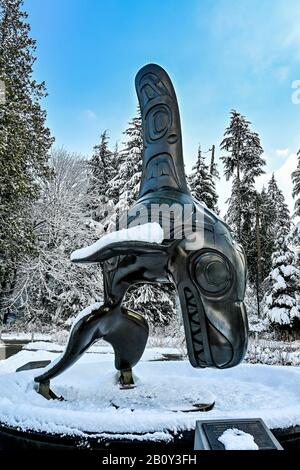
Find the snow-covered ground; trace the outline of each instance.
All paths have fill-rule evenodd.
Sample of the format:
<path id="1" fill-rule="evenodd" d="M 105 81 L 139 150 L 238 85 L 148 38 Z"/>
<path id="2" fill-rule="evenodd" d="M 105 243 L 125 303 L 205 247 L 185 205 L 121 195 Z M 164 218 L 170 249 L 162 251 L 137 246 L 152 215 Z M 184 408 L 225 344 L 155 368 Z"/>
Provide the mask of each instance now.
<path id="1" fill-rule="evenodd" d="M 141 360 L 146 361 L 165 360 L 169 357 L 174 355 L 181 358 L 181 354 L 179 350 L 175 348 L 169 347 L 162 348 L 160 347 L 152 347 L 145 350 Z M 64 351 L 65 347 L 64 345 L 54 343 L 50 342 L 44 342 L 41 341 L 37 342 L 33 342 L 26 344 L 23 348 L 24 351 L 47 351 L 51 352 L 60 353 Z M 89 348 L 86 354 L 110 355 L 113 359 L 114 355 L 112 346 L 108 344 L 103 341 L 99 341 L 99 342 Z M 100 357 L 100 360 L 104 359 Z M 1 371 L 1 365 L 0 368 Z"/>
<path id="2" fill-rule="evenodd" d="M 33 333 L 19 332 L 9 332 L 5 333 L 0 333 L 0 340 L 7 341 L 15 341 L 13 340 L 20 341 L 32 341 L 33 339 L 39 341 L 51 341 L 51 335 L 47 334 L 40 333 L 36 333 L 32 334 Z"/>
<path id="3" fill-rule="evenodd" d="M 72 368 L 52 381 L 52 387 L 56 394 L 64 396 L 65 401 L 48 401 L 35 392 L 33 378 L 38 373 L 34 371 L 15 372 L 16 368 L 30 361 L 56 358 L 58 354 L 43 350 L 31 351 L 23 350 L 10 358 L 0 362 L 0 421 L 24 429 L 83 436 L 85 432 L 96 434 L 115 433 L 133 437 L 133 433 L 142 433 L 139 439 L 171 440 L 170 431 L 177 432 L 194 428 L 197 419 L 210 418 L 262 418 L 270 428 L 287 427 L 300 423 L 300 369 L 296 367 L 274 366 L 255 364 L 242 364 L 229 370 L 193 369 L 187 361 L 158 361 L 167 351 L 163 348 L 148 348 L 141 362 L 135 368 L 136 388 L 129 390 L 120 390 L 117 384 L 112 351 L 85 354 Z M 182 411 L 193 408 L 193 404 L 202 402 L 206 399 L 210 400 L 213 395 L 216 401 L 214 409 L 206 413 Z"/>

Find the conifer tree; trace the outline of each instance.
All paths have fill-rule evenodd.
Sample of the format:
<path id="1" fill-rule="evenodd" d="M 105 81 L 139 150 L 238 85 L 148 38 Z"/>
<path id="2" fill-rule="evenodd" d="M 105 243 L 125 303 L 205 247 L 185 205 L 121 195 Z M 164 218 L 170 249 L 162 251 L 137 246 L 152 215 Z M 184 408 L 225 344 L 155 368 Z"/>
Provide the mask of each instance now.
<path id="1" fill-rule="evenodd" d="M 282 220 L 276 236 L 275 245 L 275 250 L 272 257 L 272 269 L 268 278 L 268 289 L 264 299 L 265 305 L 264 311 L 272 324 L 279 329 L 300 330 L 300 307 L 297 298 L 298 285 L 300 280 L 300 271 L 294 264 L 294 254 L 289 248 L 286 242 L 286 238 L 289 228 L 289 223 L 285 224 Z"/>
<path id="2" fill-rule="evenodd" d="M 233 223 L 233 228 L 236 232 L 238 240 L 241 241 L 242 237 L 242 232 L 243 214 L 245 211 L 256 177 L 264 173 L 263 166 L 266 164 L 262 156 L 263 151 L 258 134 L 250 130 L 250 122 L 234 109 L 231 113 L 230 125 L 225 131 L 223 140 L 220 145 L 221 149 L 226 151 L 227 155 L 222 158 L 224 165 L 226 180 L 233 178 L 232 194 L 229 202 L 231 202 L 231 210 L 228 211 L 230 219 Z M 249 189 L 249 183 L 251 186 L 251 192 Z"/>
<path id="3" fill-rule="evenodd" d="M 286 226 L 287 231 L 286 236 L 288 234 L 291 224 L 290 217 L 290 213 L 283 194 L 281 190 L 278 186 L 274 173 L 273 173 L 271 178 L 268 184 L 267 197 L 268 195 L 267 209 L 269 214 L 270 232 L 270 240 L 274 239 L 273 240 L 273 245 L 279 229 L 283 226 Z"/>
<path id="4" fill-rule="evenodd" d="M 296 200 L 295 199 L 295 204 L 293 217 L 297 220 L 300 216 L 300 149 L 297 154 L 298 156 L 298 162 L 296 170 L 292 173 L 293 191 L 293 196 Z M 295 251 L 296 255 L 296 264 L 300 270 L 300 222 L 298 221 L 295 226 L 293 226 L 290 233 L 288 237 L 288 241 Z M 299 296 L 300 294 L 300 285 L 299 287 Z"/>
<path id="5" fill-rule="evenodd" d="M 271 260 L 273 244 L 270 240 L 270 227 L 268 207 L 268 196 L 264 187 L 261 192 L 256 191 L 252 191 L 252 204 L 249 205 L 250 209 L 247 214 L 249 218 L 245 225 L 245 229 L 243 233 L 243 245 L 247 254 L 248 266 L 248 278 L 256 293 L 257 316 L 260 317 L 261 311 L 260 307 L 263 294 L 263 284 L 271 269 Z"/>
<path id="6" fill-rule="evenodd" d="M 211 153 L 210 166 L 210 173 L 214 178 L 219 179 L 220 177 L 217 164 L 215 161 L 215 145 L 212 145 L 212 148 L 210 149 Z"/>
<path id="7" fill-rule="evenodd" d="M 295 209 L 294 216 L 299 216 L 300 218 L 300 149 L 297 154 L 298 156 L 298 162 L 296 170 L 292 173 L 293 191 L 292 196 L 296 199 L 295 202 Z"/>
<path id="8" fill-rule="evenodd" d="M 228 154 L 221 158 L 223 162 L 225 170 L 224 172 L 227 180 L 233 177 L 234 178 L 233 182 L 231 200 L 232 204 L 230 212 L 231 220 L 234 224 L 233 228 L 236 232 L 238 240 L 241 241 L 242 210 L 241 191 L 241 182 L 242 174 L 241 174 L 244 161 L 244 152 L 245 144 L 249 131 L 249 122 L 246 118 L 236 111 L 232 109 L 230 123 L 226 129 L 224 134 L 224 138 L 220 145 L 221 150 L 225 150 Z"/>
<path id="9" fill-rule="evenodd" d="M 118 193 L 119 197 L 117 205 L 117 209 L 121 211 L 127 210 L 138 197 L 139 185 L 141 175 L 142 167 L 143 136 L 141 115 L 139 108 L 138 109 L 137 116 L 132 119 L 124 133 L 127 138 L 126 142 L 124 142 L 124 148 L 118 155 L 118 172 L 114 179 L 111 181 L 110 190 L 115 198 Z"/>
<path id="10" fill-rule="evenodd" d="M 120 200 L 122 193 L 123 188 L 121 180 L 119 176 L 120 168 L 123 163 L 123 158 L 119 148 L 118 142 L 116 142 L 113 151 L 111 155 L 112 171 L 110 181 L 109 179 L 106 194 L 106 198 L 107 216 L 101 222 L 104 229 L 109 232 L 116 229 L 117 215 L 120 211 Z"/>
<path id="11" fill-rule="evenodd" d="M 250 282 L 256 286 L 257 298 L 257 304 L 260 305 L 263 290 L 262 287 L 271 269 L 272 259 L 272 255 L 275 249 L 275 239 L 279 230 L 283 225 L 287 227 L 287 234 L 290 227 L 290 219 L 289 210 L 284 198 L 282 191 L 278 187 L 274 174 L 268 184 L 268 190 L 263 189 L 260 193 L 256 191 L 253 192 L 253 205 L 249 204 L 250 209 L 252 207 L 253 214 L 249 216 L 249 220 L 247 225 L 248 229 L 243 231 L 243 244 L 247 254 L 249 278 Z"/>
<path id="12" fill-rule="evenodd" d="M 218 197 L 215 186 L 214 177 L 214 173 L 211 173 L 210 166 L 206 164 L 205 159 L 202 154 L 200 144 L 198 150 L 197 160 L 195 165 L 193 166 L 191 174 L 189 177 L 189 183 L 192 195 L 198 200 L 204 202 L 208 208 L 212 210 L 217 212 L 217 205 Z M 213 172 L 216 172 L 215 165 L 213 163 Z"/>
<path id="13" fill-rule="evenodd" d="M 270 272 L 272 259 L 273 247 L 272 220 L 270 212 L 270 203 L 268 195 L 264 186 L 260 194 L 258 194 L 258 209 L 260 237 L 261 256 L 260 260 L 261 268 L 261 281 L 263 282 L 269 273 Z"/>
<path id="14" fill-rule="evenodd" d="M 295 261 L 296 265 L 300 270 L 300 222 L 296 223 L 298 224 L 292 226 L 291 230 L 287 238 L 287 241 L 289 245 L 295 253 Z M 299 296 L 300 294 L 300 283 L 299 285 Z"/>
<path id="15" fill-rule="evenodd" d="M 262 156 L 263 152 L 258 134 L 254 132 L 250 129 L 250 122 L 246 118 L 236 111 L 232 111 L 231 116 L 230 125 L 225 131 L 224 138 L 221 144 L 221 149 L 226 151 L 227 155 L 222 158 L 224 165 L 226 179 L 233 178 L 231 196 L 228 201 L 228 210 L 226 216 L 226 220 L 236 233 L 237 239 L 244 247 L 247 256 L 249 276 L 250 283 L 256 284 L 257 294 L 263 278 L 261 226 L 260 215 L 261 197 L 255 189 L 255 181 L 257 177 L 264 173 L 264 169 L 265 161 Z"/>
<path id="16" fill-rule="evenodd" d="M 116 142 L 113 151 L 112 158 L 113 172 L 113 176 L 108 186 L 108 197 L 112 202 L 115 206 L 116 205 L 119 199 L 119 188 L 115 188 L 111 183 L 117 177 L 119 170 L 121 160 L 119 146 L 117 140 Z"/>
<path id="17" fill-rule="evenodd" d="M 36 82 L 32 77 L 36 43 L 30 36 L 30 27 L 27 21 L 27 14 L 22 10 L 23 0 L 0 0 L 0 80 L 5 84 L 5 99 L 0 102 L 0 221 L 1 225 L 0 248 L 0 292 L 7 294 L 8 290 L 13 288 L 15 276 L 15 265 L 24 255 L 33 249 L 33 234 L 30 214 L 31 206 L 38 195 L 40 181 L 49 176 L 48 161 L 48 152 L 53 140 L 48 129 L 45 124 L 46 114 L 41 107 L 41 101 L 46 95 L 45 84 Z"/>
<path id="18" fill-rule="evenodd" d="M 90 195 L 90 205 L 89 209 L 90 215 L 95 222 L 100 222 L 103 218 L 107 216 L 107 207 L 109 187 L 111 180 L 115 177 L 114 154 L 109 150 L 108 143 L 109 139 L 106 129 L 100 136 L 100 143 L 94 147 L 94 152 L 91 159 L 88 164 L 89 168 L 89 186 L 88 191 Z"/>
<path id="19" fill-rule="evenodd" d="M 174 320 L 176 314 L 175 307 L 175 292 L 173 286 L 169 285 L 164 285 L 144 284 L 144 285 L 131 289 L 128 294 L 128 305 L 135 310 L 142 314 L 147 320 L 150 325 L 155 326 L 169 326 Z"/>
<path id="20" fill-rule="evenodd" d="M 266 281 L 267 292 L 264 299 L 265 307 L 265 312 L 271 323 L 277 328 L 299 329 L 300 309 L 297 297 L 299 290 L 300 272 L 295 263 L 295 253 L 290 249 L 289 244 L 288 237 L 291 225 L 289 210 L 282 192 L 278 186 L 273 173 L 268 185 L 266 211 L 268 217 L 266 221 L 269 242 L 268 249 L 273 252 L 271 271 Z"/>

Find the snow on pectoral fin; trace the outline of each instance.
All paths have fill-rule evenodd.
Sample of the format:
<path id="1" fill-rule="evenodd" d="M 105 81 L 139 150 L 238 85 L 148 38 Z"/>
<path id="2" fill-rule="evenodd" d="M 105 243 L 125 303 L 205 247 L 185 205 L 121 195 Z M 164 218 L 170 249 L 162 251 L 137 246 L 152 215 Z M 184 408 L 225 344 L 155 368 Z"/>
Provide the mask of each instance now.
<path id="1" fill-rule="evenodd" d="M 86 263 L 100 262 L 120 254 L 133 253 L 141 253 L 150 249 L 153 247 L 159 248 L 160 244 L 164 238 L 163 230 L 158 223 L 147 223 L 107 234 L 92 245 L 74 251 L 71 255 L 71 262 Z"/>

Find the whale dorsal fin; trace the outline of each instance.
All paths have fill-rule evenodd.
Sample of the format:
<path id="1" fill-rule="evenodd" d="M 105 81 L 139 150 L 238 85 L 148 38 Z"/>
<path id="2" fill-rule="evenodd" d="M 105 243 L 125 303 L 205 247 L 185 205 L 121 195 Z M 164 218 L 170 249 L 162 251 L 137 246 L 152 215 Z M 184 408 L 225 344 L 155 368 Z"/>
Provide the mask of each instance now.
<path id="1" fill-rule="evenodd" d="M 155 64 L 150 64 L 143 67 L 137 74 L 135 83 L 142 116 L 144 149 L 143 154 L 143 167 L 139 197 L 141 197 L 148 193 L 160 190 L 167 189 L 177 190 L 189 194 L 186 182 L 183 159 L 181 129 L 179 112 L 176 95 L 171 81 L 165 70 Z"/>

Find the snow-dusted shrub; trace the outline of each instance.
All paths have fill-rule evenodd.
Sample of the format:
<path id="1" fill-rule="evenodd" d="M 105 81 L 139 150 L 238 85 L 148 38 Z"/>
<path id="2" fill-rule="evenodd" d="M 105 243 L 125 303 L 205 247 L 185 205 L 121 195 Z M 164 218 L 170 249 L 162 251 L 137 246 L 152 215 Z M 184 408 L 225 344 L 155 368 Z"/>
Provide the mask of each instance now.
<path id="1" fill-rule="evenodd" d="M 18 267 L 15 287 L 6 302 L 11 311 L 15 311 L 18 321 L 15 327 L 21 324 L 26 329 L 51 329 L 55 325 L 60 325 L 70 316 L 74 315 L 84 307 L 102 298 L 102 279 L 100 268 L 96 266 L 78 266 L 70 263 L 70 253 L 76 248 L 87 244 L 95 240 L 95 233 L 90 227 L 90 221 L 86 215 L 87 202 L 93 195 L 87 192 L 86 162 L 77 155 L 70 154 L 63 149 L 53 151 L 50 162 L 53 172 L 52 178 L 48 181 L 42 183 L 40 198 L 33 207 L 32 216 L 35 228 L 36 246 L 34 255 L 25 257 Z"/>
<path id="2" fill-rule="evenodd" d="M 251 363 L 258 363 L 272 365 L 288 365 L 299 366 L 300 362 L 299 341 L 275 341 L 269 340 L 250 339 L 246 356 L 245 357 L 245 361 Z"/>
<path id="3" fill-rule="evenodd" d="M 249 284 L 248 283 L 247 287 L 244 300 L 247 313 L 248 320 L 249 326 L 249 331 L 250 335 L 255 335 L 258 333 L 262 333 L 268 331 L 270 326 L 269 321 L 262 313 L 258 314 L 257 295 L 254 287 Z"/>
<path id="4" fill-rule="evenodd" d="M 170 285 L 140 284 L 133 287 L 127 292 L 125 306 L 134 310 L 142 314 L 147 320 L 150 325 L 154 327 L 157 326 L 161 327 L 168 326 L 172 327 L 177 322 L 176 315 L 176 309 L 175 305 L 176 303 L 174 286 Z"/>

